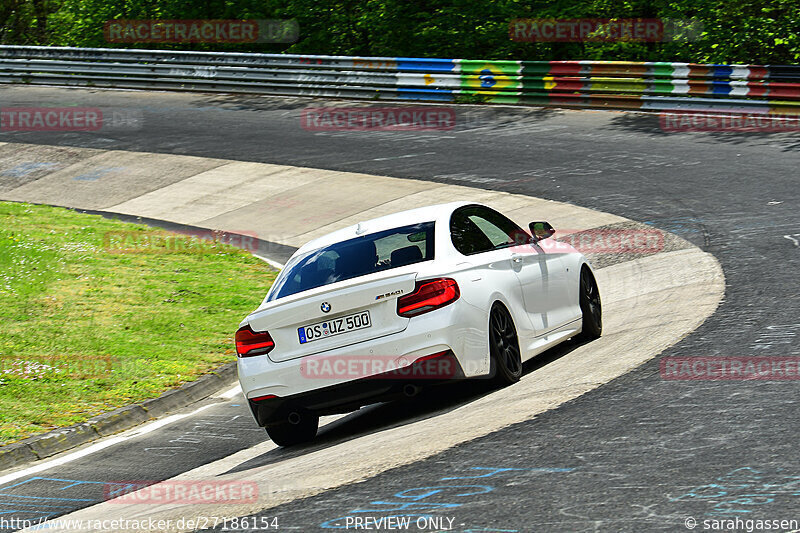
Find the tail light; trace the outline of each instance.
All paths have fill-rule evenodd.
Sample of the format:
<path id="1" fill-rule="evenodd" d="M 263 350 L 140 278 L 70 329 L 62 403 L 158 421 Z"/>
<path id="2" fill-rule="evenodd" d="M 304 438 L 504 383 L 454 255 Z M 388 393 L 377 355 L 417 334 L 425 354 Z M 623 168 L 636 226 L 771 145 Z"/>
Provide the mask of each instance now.
<path id="1" fill-rule="evenodd" d="M 252 330 L 249 324 L 240 328 L 236 333 L 235 338 L 236 350 L 239 357 L 248 357 L 266 354 L 274 348 L 275 344 L 268 332 L 256 332 Z"/>
<path id="2" fill-rule="evenodd" d="M 429 280 L 417 281 L 414 291 L 407 295 L 400 297 L 397 302 L 397 314 L 403 317 L 413 317 L 445 306 L 457 300 L 460 296 L 460 290 L 455 280 L 448 278 L 438 278 Z"/>

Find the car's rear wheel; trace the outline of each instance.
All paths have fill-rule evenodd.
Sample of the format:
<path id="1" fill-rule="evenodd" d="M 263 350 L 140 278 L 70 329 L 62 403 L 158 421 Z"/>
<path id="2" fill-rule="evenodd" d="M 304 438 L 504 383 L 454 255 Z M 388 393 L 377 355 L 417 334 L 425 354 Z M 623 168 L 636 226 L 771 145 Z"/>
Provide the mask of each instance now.
<path id="1" fill-rule="evenodd" d="M 590 270 L 585 267 L 581 270 L 579 291 L 580 291 L 579 301 L 582 314 L 582 331 L 576 338 L 580 341 L 590 341 L 599 338 L 602 334 L 602 309 L 600 296 L 596 281 Z"/>
<path id="2" fill-rule="evenodd" d="M 291 446 L 310 441 L 315 437 L 318 429 L 319 421 L 319 417 L 308 411 L 297 411 L 289 414 L 286 419 L 266 427 L 266 431 L 273 442 L 280 446 Z"/>
<path id="3" fill-rule="evenodd" d="M 504 306 L 498 304 L 494 306 L 490 314 L 489 327 L 489 335 L 491 372 L 496 382 L 503 385 L 507 385 L 519 381 L 522 374 L 522 363 L 516 330 L 510 315 Z"/>

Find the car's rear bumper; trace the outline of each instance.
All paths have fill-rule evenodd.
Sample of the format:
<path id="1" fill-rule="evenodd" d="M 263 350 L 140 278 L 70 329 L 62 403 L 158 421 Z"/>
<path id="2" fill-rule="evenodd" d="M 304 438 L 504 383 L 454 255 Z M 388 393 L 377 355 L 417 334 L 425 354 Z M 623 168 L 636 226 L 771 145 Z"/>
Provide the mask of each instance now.
<path id="1" fill-rule="evenodd" d="M 442 352 L 424 356 L 408 366 L 382 373 L 286 396 L 278 396 L 273 394 L 248 399 L 248 403 L 254 417 L 260 426 L 266 426 L 275 422 L 284 421 L 291 412 L 310 411 L 318 415 L 323 415 L 348 412 L 373 403 L 412 396 L 416 393 L 418 387 L 463 378 L 464 372 L 452 351 L 448 350 Z"/>
<path id="2" fill-rule="evenodd" d="M 411 319 L 404 331 L 315 354 L 283 361 L 272 361 L 268 355 L 238 358 L 238 375 L 245 397 L 251 399 L 268 395 L 287 397 L 340 384 L 408 365 L 420 358 L 448 350 L 454 353 L 467 378 L 488 373 L 488 340 L 484 324 L 488 324 L 488 315 L 462 300 L 445 307 Z M 351 366 L 366 365 L 353 372 Z"/>

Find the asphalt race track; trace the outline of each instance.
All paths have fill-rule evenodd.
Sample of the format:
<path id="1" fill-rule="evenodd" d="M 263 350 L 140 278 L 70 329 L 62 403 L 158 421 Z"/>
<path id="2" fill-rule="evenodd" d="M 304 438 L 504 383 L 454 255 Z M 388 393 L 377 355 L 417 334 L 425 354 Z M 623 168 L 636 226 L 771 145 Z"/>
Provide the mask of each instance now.
<path id="1" fill-rule="evenodd" d="M 662 356 L 800 356 L 800 191 L 800 133 L 667 133 L 660 130 L 658 116 L 598 111 L 459 108 L 454 130 L 418 132 L 312 132 L 300 127 L 301 109 L 319 101 L 257 97 L 0 87 L 2 106 L 92 106 L 125 110 L 137 121 L 97 133 L 0 132 L 0 141 L 191 155 L 322 168 L 437 181 L 543 197 L 612 213 L 671 231 L 713 254 L 724 268 L 727 295 L 714 316 Z M 248 522 L 276 516 L 281 531 L 317 531 L 354 525 L 357 518 L 414 515 L 410 531 L 687 531 L 694 518 L 702 532 L 705 520 L 800 520 L 800 479 L 795 440 L 800 431 L 796 381 L 666 381 L 660 377 L 658 357 L 634 371 L 538 417 L 460 445 L 425 460 L 384 472 L 369 480 L 268 509 Z M 124 479 L 126 466 L 147 462 L 153 480 L 167 478 L 251 446 L 265 438 L 236 398 L 206 400 L 208 407 L 179 423 L 114 446 L 114 454 L 97 453 L 8 483 L 0 475 L 0 497 L 47 497 L 67 511 L 102 500 L 93 482 L 109 482 L 108 471 Z M 344 418 L 322 436 L 322 445 L 408 420 L 481 393 L 456 387 L 450 392 L 433 391 L 408 406 L 377 406 Z M 248 467 L 303 454 L 303 449 L 257 456 L 238 467 L 244 479 Z M 413 522 L 421 514 L 441 519 L 419 530 Z"/>

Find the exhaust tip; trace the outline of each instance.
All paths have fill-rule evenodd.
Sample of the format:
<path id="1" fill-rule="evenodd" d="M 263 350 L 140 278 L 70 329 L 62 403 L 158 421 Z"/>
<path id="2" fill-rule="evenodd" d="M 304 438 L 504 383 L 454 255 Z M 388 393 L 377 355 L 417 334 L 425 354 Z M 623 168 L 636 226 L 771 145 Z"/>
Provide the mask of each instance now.
<path id="1" fill-rule="evenodd" d="M 421 388 L 415 385 L 410 384 L 406 384 L 403 388 L 403 394 L 407 397 L 414 397 L 420 392 Z"/>
<path id="2" fill-rule="evenodd" d="M 293 425 L 296 425 L 300 423 L 302 419 L 301 415 L 297 412 L 291 412 L 288 416 L 288 422 Z"/>

